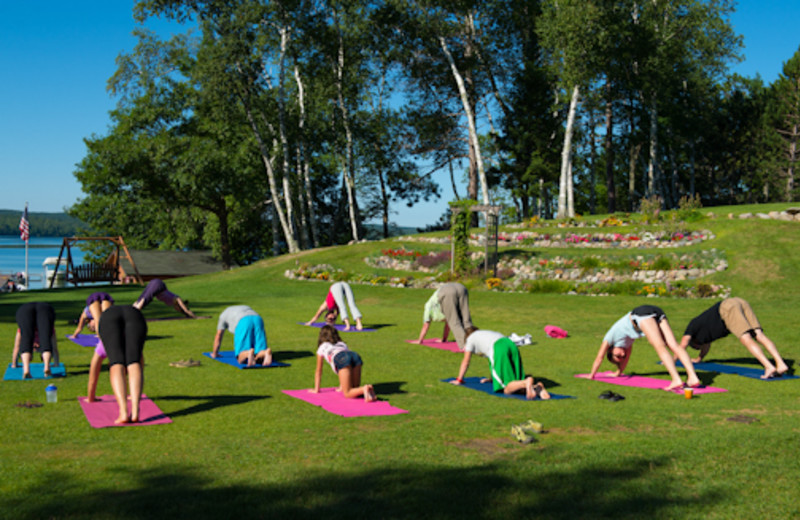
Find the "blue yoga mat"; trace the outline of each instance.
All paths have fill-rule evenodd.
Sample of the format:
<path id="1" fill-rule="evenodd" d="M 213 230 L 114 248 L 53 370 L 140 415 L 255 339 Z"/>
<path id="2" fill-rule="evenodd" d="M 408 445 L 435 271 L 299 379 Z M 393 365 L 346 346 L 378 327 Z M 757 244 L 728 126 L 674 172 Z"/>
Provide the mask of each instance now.
<path id="1" fill-rule="evenodd" d="M 7 381 L 23 380 L 23 370 L 22 365 L 20 362 L 16 368 L 12 368 L 10 364 L 8 366 L 5 372 L 3 379 Z M 51 378 L 45 378 L 44 373 L 44 368 L 43 363 L 30 363 L 30 370 L 32 378 L 31 380 L 45 380 Z M 52 378 L 63 377 L 67 375 L 63 364 L 51 364 L 50 367 L 51 368 Z"/>
<path id="2" fill-rule="evenodd" d="M 239 363 L 234 352 L 232 351 L 220 351 L 217 358 L 211 358 L 211 352 L 204 352 L 203 355 L 213 360 L 241 369 L 255 369 L 264 368 L 287 367 L 291 364 L 274 361 L 269 365 L 265 367 L 258 363 L 252 367 L 248 367 L 245 365 Z"/>
<path id="3" fill-rule="evenodd" d="M 733 374 L 764 381 L 776 381 L 792 379 L 798 379 L 798 376 L 788 375 L 779 376 L 768 379 L 760 379 L 764 372 L 764 369 L 722 364 L 718 363 L 702 362 L 700 363 L 693 363 L 695 370 L 708 371 L 729 374 Z M 682 367 L 681 361 L 676 361 L 676 366 Z"/>
<path id="4" fill-rule="evenodd" d="M 481 378 L 477 377 L 469 377 L 464 379 L 462 386 L 474 390 L 486 393 L 497 397 L 518 399 L 527 401 L 525 394 L 523 393 L 506 394 L 502 392 L 494 392 L 492 382 L 480 383 Z M 573 396 L 550 393 L 551 396 L 550 400 L 567 399 L 576 398 Z M 441 381 L 449 384 L 452 381 L 456 378 L 441 379 Z M 538 397 L 535 401 L 541 401 Z"/>

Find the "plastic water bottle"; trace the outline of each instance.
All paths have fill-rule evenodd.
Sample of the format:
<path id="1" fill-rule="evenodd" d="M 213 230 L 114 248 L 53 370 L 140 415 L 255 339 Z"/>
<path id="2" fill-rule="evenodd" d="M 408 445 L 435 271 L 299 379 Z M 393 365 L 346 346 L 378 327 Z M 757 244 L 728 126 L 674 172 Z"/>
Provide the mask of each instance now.
<path id="1" fill-rule="evenodd" d="M 46 401 L 49 403 L 57 403 L 57 386 L 51 384 L 46 387 Z"/>

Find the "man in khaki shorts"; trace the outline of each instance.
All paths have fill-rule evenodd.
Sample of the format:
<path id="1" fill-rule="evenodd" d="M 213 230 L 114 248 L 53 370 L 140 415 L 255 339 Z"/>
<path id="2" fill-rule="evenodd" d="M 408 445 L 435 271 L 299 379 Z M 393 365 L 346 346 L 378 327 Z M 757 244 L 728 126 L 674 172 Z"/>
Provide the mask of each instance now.
<path id="1" fill-rule="evenodd" d="M 766 379 L 782 375 L 788 371 L 788 367 L 780 355 L 775 345 L 764 333 L 758 320 L 749 304 L 741 298 L 727 298 L 711 307 L 692 320 L 687 327 L 681 342 L 681 347 L 685 349 L 689 346 L 699 350 L 699 355 L 692 362 L 700 362 L 708 353 L 711 342 L 724 337 L 733 333 L 749 351 L 764 367 L 765 371 L 761 378 Z M 761 344 L 767 350 L 774 360 L 774 366 L 762 351 Z"/>

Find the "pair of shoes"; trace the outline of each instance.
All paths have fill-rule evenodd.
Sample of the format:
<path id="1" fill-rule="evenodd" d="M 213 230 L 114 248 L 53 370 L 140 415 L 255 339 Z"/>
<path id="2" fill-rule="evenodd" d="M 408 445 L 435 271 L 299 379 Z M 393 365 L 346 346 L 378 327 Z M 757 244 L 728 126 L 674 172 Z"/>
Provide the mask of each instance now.
<path id="1" fill-rule="evenodd" d="M 616 402 L 625 399 L 625 397 L 621 395 L 608 390 L 601 393 L 598 397 L 601 399 L 608 400 L 612 402 Z"/>
<path id="2" fill-rule="evenodd" d="M 523 429 L 538 434 L 543 433 L 544 431 L 542 423 L 531 420 L 529 420 L 519 425 Z"/>
<path id="3" fill-rule="evenodd" d="M 191 359 L 185 360 L 180 360 L 176 362 L 171 362 L 169 366 L 176 367 L 183 367 L 181 368 L 190 367 L 194 367 L 201 366 L 201 361 Z"/>
<path id="4" fill-rule="evenodd" d="M 511 433 L 514 438 L 519 442 L 523 444 L 529 444 L 537 441 L 536 440 L 535 436 L 527 431 L 522 425 L 512 425 L 511 429 Z"/>

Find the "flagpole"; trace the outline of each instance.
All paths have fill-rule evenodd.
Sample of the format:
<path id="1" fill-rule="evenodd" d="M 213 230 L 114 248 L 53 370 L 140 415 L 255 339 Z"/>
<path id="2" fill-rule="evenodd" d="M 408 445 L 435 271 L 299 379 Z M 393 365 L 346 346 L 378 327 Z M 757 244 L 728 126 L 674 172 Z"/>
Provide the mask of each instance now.
<path id="1" fill-rule="evenodd" d="M 24 238 L 25 244 L 25 285 L 26 289 L 30 289 L 29 270 L 29 253 L 28 249 L 29 241 L 29 233 L 28 210 L 28 201 L 26 201 L 25 208 L 22 219 L 20 223 L 20 230 Z"/>
<path id="2" fill-rule="evenodd" d="M 31 288 L 30 287 L 29 272 L 29 232 L 26 237 L 25 244 L 25 284 L 27 289 Z M 26 201 L 25 209 L 27 214 L 28 201 Z"/>

